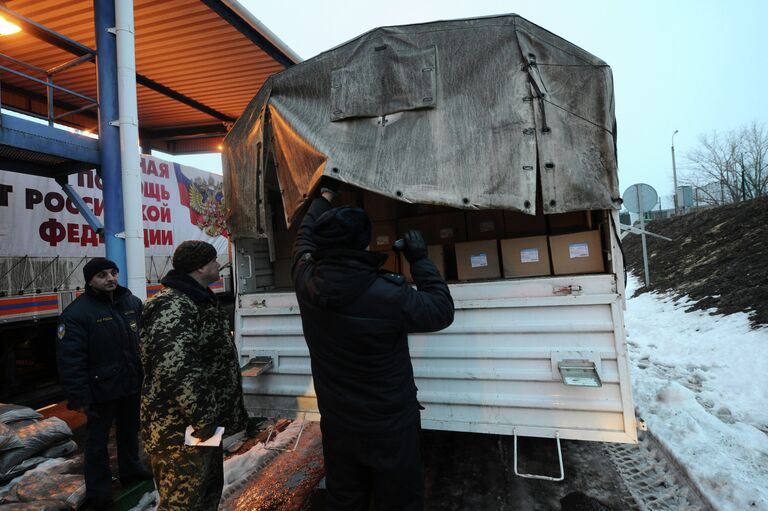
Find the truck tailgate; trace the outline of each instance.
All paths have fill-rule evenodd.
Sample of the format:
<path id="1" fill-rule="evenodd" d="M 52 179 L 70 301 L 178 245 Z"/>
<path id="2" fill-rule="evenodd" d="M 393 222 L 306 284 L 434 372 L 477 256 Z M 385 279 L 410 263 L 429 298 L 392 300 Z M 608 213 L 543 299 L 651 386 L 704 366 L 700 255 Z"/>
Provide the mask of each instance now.
<path id="1" fill-rule="evenodd" d="M 622 312 L 622 297 L 617 291 L 615 274 L 601 274 L 450 284 L 456 307 L 455 323 L 441 332 L 408 336 L 419 398 L 423 406 L 422 426 L 430 429 L 571 439 L 618 442 L 637 442 Z M 247 406 L 252 414 L 267 416 L 319 418 L 307 349 L 304 339 L 295 294 L 282 292 L 241 295 L 236 315 L 236 338 L 243 365 L 252 357 L 271 357 L 274 366 L 260 376 L 243 378 Z M 558 364 L 564 360 L 585 362 L 596 370 L 601 386 L 565 385 Z"/>

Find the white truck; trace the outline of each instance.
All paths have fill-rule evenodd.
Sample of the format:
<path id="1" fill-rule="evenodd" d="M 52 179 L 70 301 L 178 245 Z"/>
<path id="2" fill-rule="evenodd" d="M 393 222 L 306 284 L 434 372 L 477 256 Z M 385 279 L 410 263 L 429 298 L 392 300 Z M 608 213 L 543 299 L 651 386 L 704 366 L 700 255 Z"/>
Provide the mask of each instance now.
<path id="1" fill-rule="evenodd" d="M 342 181 L 348 194 L 342 202 L 361 204 L 374 220 L 373 250 L 387 250 L 394 238 L 413 225 L 424 229 L 435 251 L 430 254 L 445 274 L 456 305 L 455 322 L 442 332 L 409 336 L 423 428 L 520 436 L 634 443 L 637 439 L 623 317 L 625 276 L 617 229 L 619 204 L 613 88 L 610 68 L 598 58 L 515 14 L 376 29 L 268 79 L 226 138 L 223 156 L 230 229 L 235 248 L 236 340 L 245 371 L 244 386 L 249 412 L 259 415 L 316 419 L 318 415 L 307 347 L 304 341 L 297 302 L 286 273 L 291 236 L 322 175 Z M 407 274 L 407 268 L 394 257 L 386 268 Z"/>
<path id="2" fill-rule="evenodd" d="M 0 380 L 0 401 L 17 400 L 24 394 L 49 387 L 57 381 L 54 340 L 57 316 L 84 290 L 82 267 L 91 257 L 104 256 L 104 243 L 96 231 L 79 212 L 76 204 L 53 179 L 0 170 L 0 340 L 0 359 L 4 368 Z M 224 221 L 222 176 L 143 154 L 141 158 L 145 247 L 146 251 L 147 293 L 150 297 L 162 287 L 158 282 L 171 267 L 170 259 L 175 245 L 186 239 L 205 239 L 216 246 L 222 264 L 227 263 L 229 248 Z M 96 172 L 92 170 L 69 176 L 67 182 L 97 217 L 101 217 L 103 209 L 101 181 Z M 231 283 L 228 278 L 211 285 L 217 293 L 231 292 Z"/>

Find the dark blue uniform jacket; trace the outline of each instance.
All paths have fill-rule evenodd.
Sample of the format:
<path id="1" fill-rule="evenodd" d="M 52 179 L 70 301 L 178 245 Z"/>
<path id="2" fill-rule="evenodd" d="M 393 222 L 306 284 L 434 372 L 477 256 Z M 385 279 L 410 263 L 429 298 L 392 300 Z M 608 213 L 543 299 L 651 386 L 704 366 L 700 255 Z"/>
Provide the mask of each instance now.
<path id="1" fill-rule="evenodd" d="M 65 309 L 60 318 L 57 333 L 57 358 L 60 382 L 67 394 L 69 408 L 73 409 L 101 403 L 140 392 L 142 371 L 138 353 L 138 347 L 142 302 L 126 288 L 118 286 L 113 294 L 114 300 L 96 293 L 88 286 L 85 292 Z"/>

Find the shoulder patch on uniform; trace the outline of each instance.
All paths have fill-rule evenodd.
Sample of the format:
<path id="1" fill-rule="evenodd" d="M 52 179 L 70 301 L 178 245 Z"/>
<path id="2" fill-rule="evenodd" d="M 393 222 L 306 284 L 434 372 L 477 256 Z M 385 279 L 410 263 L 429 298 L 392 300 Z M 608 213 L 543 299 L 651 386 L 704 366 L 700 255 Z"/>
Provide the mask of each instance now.
<path id="1" fill-rule="evenodd" d="M 398 285 L 401 285 L 405 283 L 405 279 L 402 275 L 398 274 L 390 273 L 380 273 L 379 276 L 389 281 Z"/>
<path id="2" fill-rule="evenodd" d="M 57 328 L 57 337 L 60 341 L 64 337 L 66 332 L 66 328 L 64 323 L 59 323 L 58 327 Z"/>

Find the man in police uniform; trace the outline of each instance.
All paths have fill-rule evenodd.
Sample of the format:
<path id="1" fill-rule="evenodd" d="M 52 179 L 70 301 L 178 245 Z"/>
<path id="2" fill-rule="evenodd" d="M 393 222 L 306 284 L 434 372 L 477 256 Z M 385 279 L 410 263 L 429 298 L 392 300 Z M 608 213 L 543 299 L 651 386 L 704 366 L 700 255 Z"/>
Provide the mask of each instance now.
<path id="1" fill-rule="evenodd" d="M 216 511 L 223 488 L 223 451 L 220 443 L 214 446 L 193 446 L 185 444 L 185 430 L 192 427 L 191 435 L 200 440 L 206 440 L 213 436 L 218 426 L 224 427 L 228 436 L 246 427 L 247 414 L 243 403 L 242 384 L 236 349 L 230 334 L 228 319 L 208 285 L 219 279 L 219 268 L 216 249 L 206 241 L 190 240 L 179 244 L 172 258 L 173 269 L 160 281 L 166 287 L 147 301 L 142 315 L 141 358 L 145 373 L 142 391 L 141 421 L 145 447 L 150 456 L 160 497 L 159 510 Z"/>
<path id="2" fill-rule="evenodd" d="M 68 397 L 68 408 L 87 414 L 87 438 L 84 453 L 84 466 L 87 502 L 93 509 L 108 509 L 111 504 L 111 474 L 107 447 L 111 425 L 115 422 L 120 481 L 124 486 L 135 481 L 152 478 L 151 473 L 142 466 L 139 459 L 139 394 L 142 378 L 142 372 L 138 353 L 139 325 L 142 303 L 127 289 L 118 284 L 118 268 L 114 262 L 97 256 L 82 267 L 86 285 L 84 293 L 65 309 L 60 318 L 57 331 L 57 358 L 60 381 Z"/>

